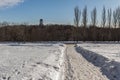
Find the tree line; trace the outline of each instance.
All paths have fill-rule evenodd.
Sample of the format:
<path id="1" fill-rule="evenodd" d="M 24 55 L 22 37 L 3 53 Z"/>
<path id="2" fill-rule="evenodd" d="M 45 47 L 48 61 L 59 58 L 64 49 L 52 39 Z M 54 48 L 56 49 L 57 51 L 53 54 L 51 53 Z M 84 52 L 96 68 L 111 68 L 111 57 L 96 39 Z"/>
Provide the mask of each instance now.
<path id="1" fill-rule="evenodd" d="M 101 19 L 97 20 L 97 11 L 96 7 L 91 11 L 90 16 L 90 21 L 88 21 L 88 17 L 89 19 L 88 14 L 87 6 L 86 5 L 82 11 L 81 11 L 77 5 L 74 10 L 74 16 L 75 14 L 74 23 L 76 27 L 80 26 L 87 27 L 91 26 L 94 27 L 101 27 L 106 28 L 104 27 L 113 28 L 120 28 L 120 7 L 119 7 L 112 11 L 112 9 L 111 8 L 107 9 L 106 9 L 104 5 L 103 8 L 101 12 L 101 15 L 99 14 L 98 16 L 100 17 L 101 16 Z M 88 22 L 90 22 L 89 26 L 88 23 Z M 81 24 L 79 24 L 80 22 L 81 20 Z M 98 22 L 98 26 L 97 24 Z"/>
<path id="2" fill-rule="evenodd" d="M 28 25 L 18 25 L 16 26 L 9 26 L 1 27 L 0 30 L 0 41 L 20 41 L 24 42 L 28 41 L 26 42 L 42 41 L 119 41 L 120 39 L 120 28 L 108 28 L 94 27 L 90 27 L 86 28 L 82 27 L 76 27 L 72 25 L 43 25 L 45 26 L 32 25 L 26 26 Z"/>
<path id="3" fill-rule="evenodd" d="M 24 24 L 20 25 L 7 25 L 7 24 L 2 27 L 0 27 L 0 41 L 21 41 L 25 42 L 27 41 L 31 42 L 38 41 L 119 41 L 120 39 L 120 7 L 119 7 L 112 11 L 112 9 L 107 9 L 107 11 L 105 7 L 103 7 L 100 17 L 101 15 L 101 21 L 98 22 L 97 17 L 97 9 L 95 8 L 92 10 L 90 14 L 91 14 L 90 25 L 88 25 L 88 15 L 87 6 L 85 6 L 83 10 L 84 11 L 80 11 L 79 7 L 75 7 L 74 12 L 74 25 L 61 25 L 57 24 L 51 25 L 28 25 Z M 101 25 L 98 25 L 99 24 Z"/>
<path id="4" fill-rule="evenodd" d="M 82 35 L 84 39 L 82 39 L 82 40 L 97 41 L 119 41 L 119 36 L 120 38 L 119 34 L 120 34 L 119 30 L 120 26 L 120 7 L 119 7 L 112 11 L 112 9 L 111 8 L 107 9 L 106 9 L 104 5 L 103 8 L 101 12 L 101 20 L 100 18 L 98 22 L 97 18 L 97 11 L 96 7 L 92 10 L 90 14 L 91 14 L 90 21 L 88 21 L 88 15 L 87 6 L 84 7 L 83 11 L 80 10 L 78 6 L 77 5 L 74 9 L 74 24 L 76 28 L 78 28 L 75 30 L 73 31 L 75 31 L 75 35 L 77 35 L 78 36 L 80 32 L 77 30 L 78 29 L 80 28 L 78 27 L 82 27 L 83 29 L 83 35 Z M 81 40 L 79 37 L 81 36 L 78 37 L 77 36 L 76 40 Z M 88 23 L 88 22 L 90 22 L 89 26 Z M 80 22 L 81 20 L 81 24 L 79 24 Z M 91 34 L 90 35 L 90 36 L 87 35 Z M 90 37 L 89 38 L 89 39 L 86 38 Z M 90 31 L 91 33 L 88 32 Z M 98 16 L 100 16 L 99 14 Z M 98 26 L 97 24 L 98 23 Z"/>

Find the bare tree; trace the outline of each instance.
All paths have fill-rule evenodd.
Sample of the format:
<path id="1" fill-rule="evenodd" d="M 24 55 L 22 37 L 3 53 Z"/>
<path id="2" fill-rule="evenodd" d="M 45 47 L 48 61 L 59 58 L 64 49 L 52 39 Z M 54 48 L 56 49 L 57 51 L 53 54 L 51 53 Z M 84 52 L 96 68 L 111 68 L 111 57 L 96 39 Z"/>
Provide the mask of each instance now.
<path id="1" fill-rule="evenodd" d="M 87 6 L 85 6 L 84 10 L 83 8 L 82 17 L 82 23 L 85 28 L 87 25 Z"/>
<path id="2" fill-rule="evenodd" d="M 110 29 L 111 25 L 112 15 L 112 10 L 110 9 L 108 9 L 108 17 L 107 15 L 108 22 L 108 26 Z"/>
<path id="3" fill-rule="evenodd" d="M 102 18 L 102 26 L 104 29 L 106 22 L 106 11 L 105 7 L 103 7 Z"/>
<path id="4" fill-rule="evenodd" d="M 91 13 L 91 18 L 92 26 L 95 27 L 96 26 L 97 18 L 97 11 L 95 7 Z"/>
<path id="5" fill-rule="evenodd" d="M 9 22 L 4 21 L 3 23 L 2 21 L 2 26 L 8 26 L 9 24 Z"/>
<path id="6" fill-rule="evenodd" d="M 74 30 L 76 34 L 76 39 L 78 43 L 78 30 L 80 19 L 81 13 L 78 6 L 76 6 L 74 10 L 74 16 L 75 14 L 74 23 L 77 28 L 75 29 L 77 30 Z"/>
<path id="7" fill-rule="evenodd" d="M 116 10 L 117 14 L 117 20 L 119 28 L 120 28 L 120 8 L 119 6 Z"/>
<path id="8" fill-rule="evenodd" d="M 113 25 L 115 29 L 117 25 L 117 11 L 115 11 L 117 10 L 113 11 Z"/>
<path id="9" fill-rule="evenodd" d="M 77 28 L 79 26 L 80 18 L 81 13 L 77 5 L 74 10 L 74 16 L 75 14 L 74 23 Z"/>

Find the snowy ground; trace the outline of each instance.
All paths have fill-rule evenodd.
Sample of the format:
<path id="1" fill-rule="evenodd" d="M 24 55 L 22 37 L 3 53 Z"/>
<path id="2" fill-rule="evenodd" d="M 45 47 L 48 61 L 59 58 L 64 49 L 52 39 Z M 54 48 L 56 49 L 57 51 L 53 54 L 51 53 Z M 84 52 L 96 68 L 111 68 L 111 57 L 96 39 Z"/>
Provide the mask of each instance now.
<path id="1" fill-rule="evenodd" d="M 84 43 L 79 45 L 85 49 L 92 51 L 101 55 L 102 55 L 110 60 L 112 60 L 120 62 L 120 44 L 115 44 L 113 43 L 114 44 L 109 43 L 111 44 L 107 43 L 102 44 L 104 43 L 99 44 L 101 43 L 92 44 L 94 43 Z"/>
<path id="2" fill-rule="evenodd" d="M 13 43 L 0 43 L 0 80 L 120 80 L 120 44 L 114 43 L 109 43 L 111 44 L 105 43 L 91 43 L 87 42 L 87 43 L 80 42 L 77 47 L 73 47 L 75 46 L 72 44 L 67 44 L 67 45 L 59 43 Z"/>
<path id="3" fill-rule="evenodd" d="M 0 46 L 0 80 L 56 80 L 60 79 L 61 65 L 62 67 L 63 60 L 63 56 L 65 48 L 65 45 L 61 44 L 47 44 L 29 43 L 25 44 L 11 43 L 1 43 Z"/>
<path id="4" fill-rule="evenodd" d="M 77 45 L 80 46 L 75 49 L 80 53 L 90 62 L 101 69 L 102 74 L 106 75 L 110 80 L 120 80 L 120 44 L 118 43 L 119 44 L 115 43 L 91 43 L 87 42 L 89 43 L 82 43 Z"/>

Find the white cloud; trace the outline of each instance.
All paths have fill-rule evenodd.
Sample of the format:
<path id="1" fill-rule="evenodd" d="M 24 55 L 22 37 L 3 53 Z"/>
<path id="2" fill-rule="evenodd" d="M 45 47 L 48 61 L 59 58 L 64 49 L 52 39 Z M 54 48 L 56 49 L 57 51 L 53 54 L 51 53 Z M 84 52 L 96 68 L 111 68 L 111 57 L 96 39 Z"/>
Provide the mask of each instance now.
<path id="1" fill-rule="evenodd" d="M 0 8 L 4 8 L 14 6 L 24 1 L 25 0 L 0 0 Z"/>

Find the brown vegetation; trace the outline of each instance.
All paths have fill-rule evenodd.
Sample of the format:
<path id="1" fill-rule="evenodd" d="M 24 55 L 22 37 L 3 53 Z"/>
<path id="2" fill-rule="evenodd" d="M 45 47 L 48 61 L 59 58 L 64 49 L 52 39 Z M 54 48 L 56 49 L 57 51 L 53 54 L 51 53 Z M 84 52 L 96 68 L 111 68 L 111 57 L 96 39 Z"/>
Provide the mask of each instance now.
<path id="1" fill-rule="evenodd" d="M 0 41 L 32 41 L 30 42 L 35 41 L 72 41 L 76 40 L 83 41 L 119 41 L 120 39 L 120 28 L 104 28 L 94 27 L 90 26 L 89 28 L 80 27 L 76 27 L 69 25 L 54 25 L 38 26 L 37 25 L 31 26 L 20 25 L 18 26 L 11 26 L 1 27 L 0 30 Z M 77 36 L 76 33 L 76 29 L 77 31 Z"/>

